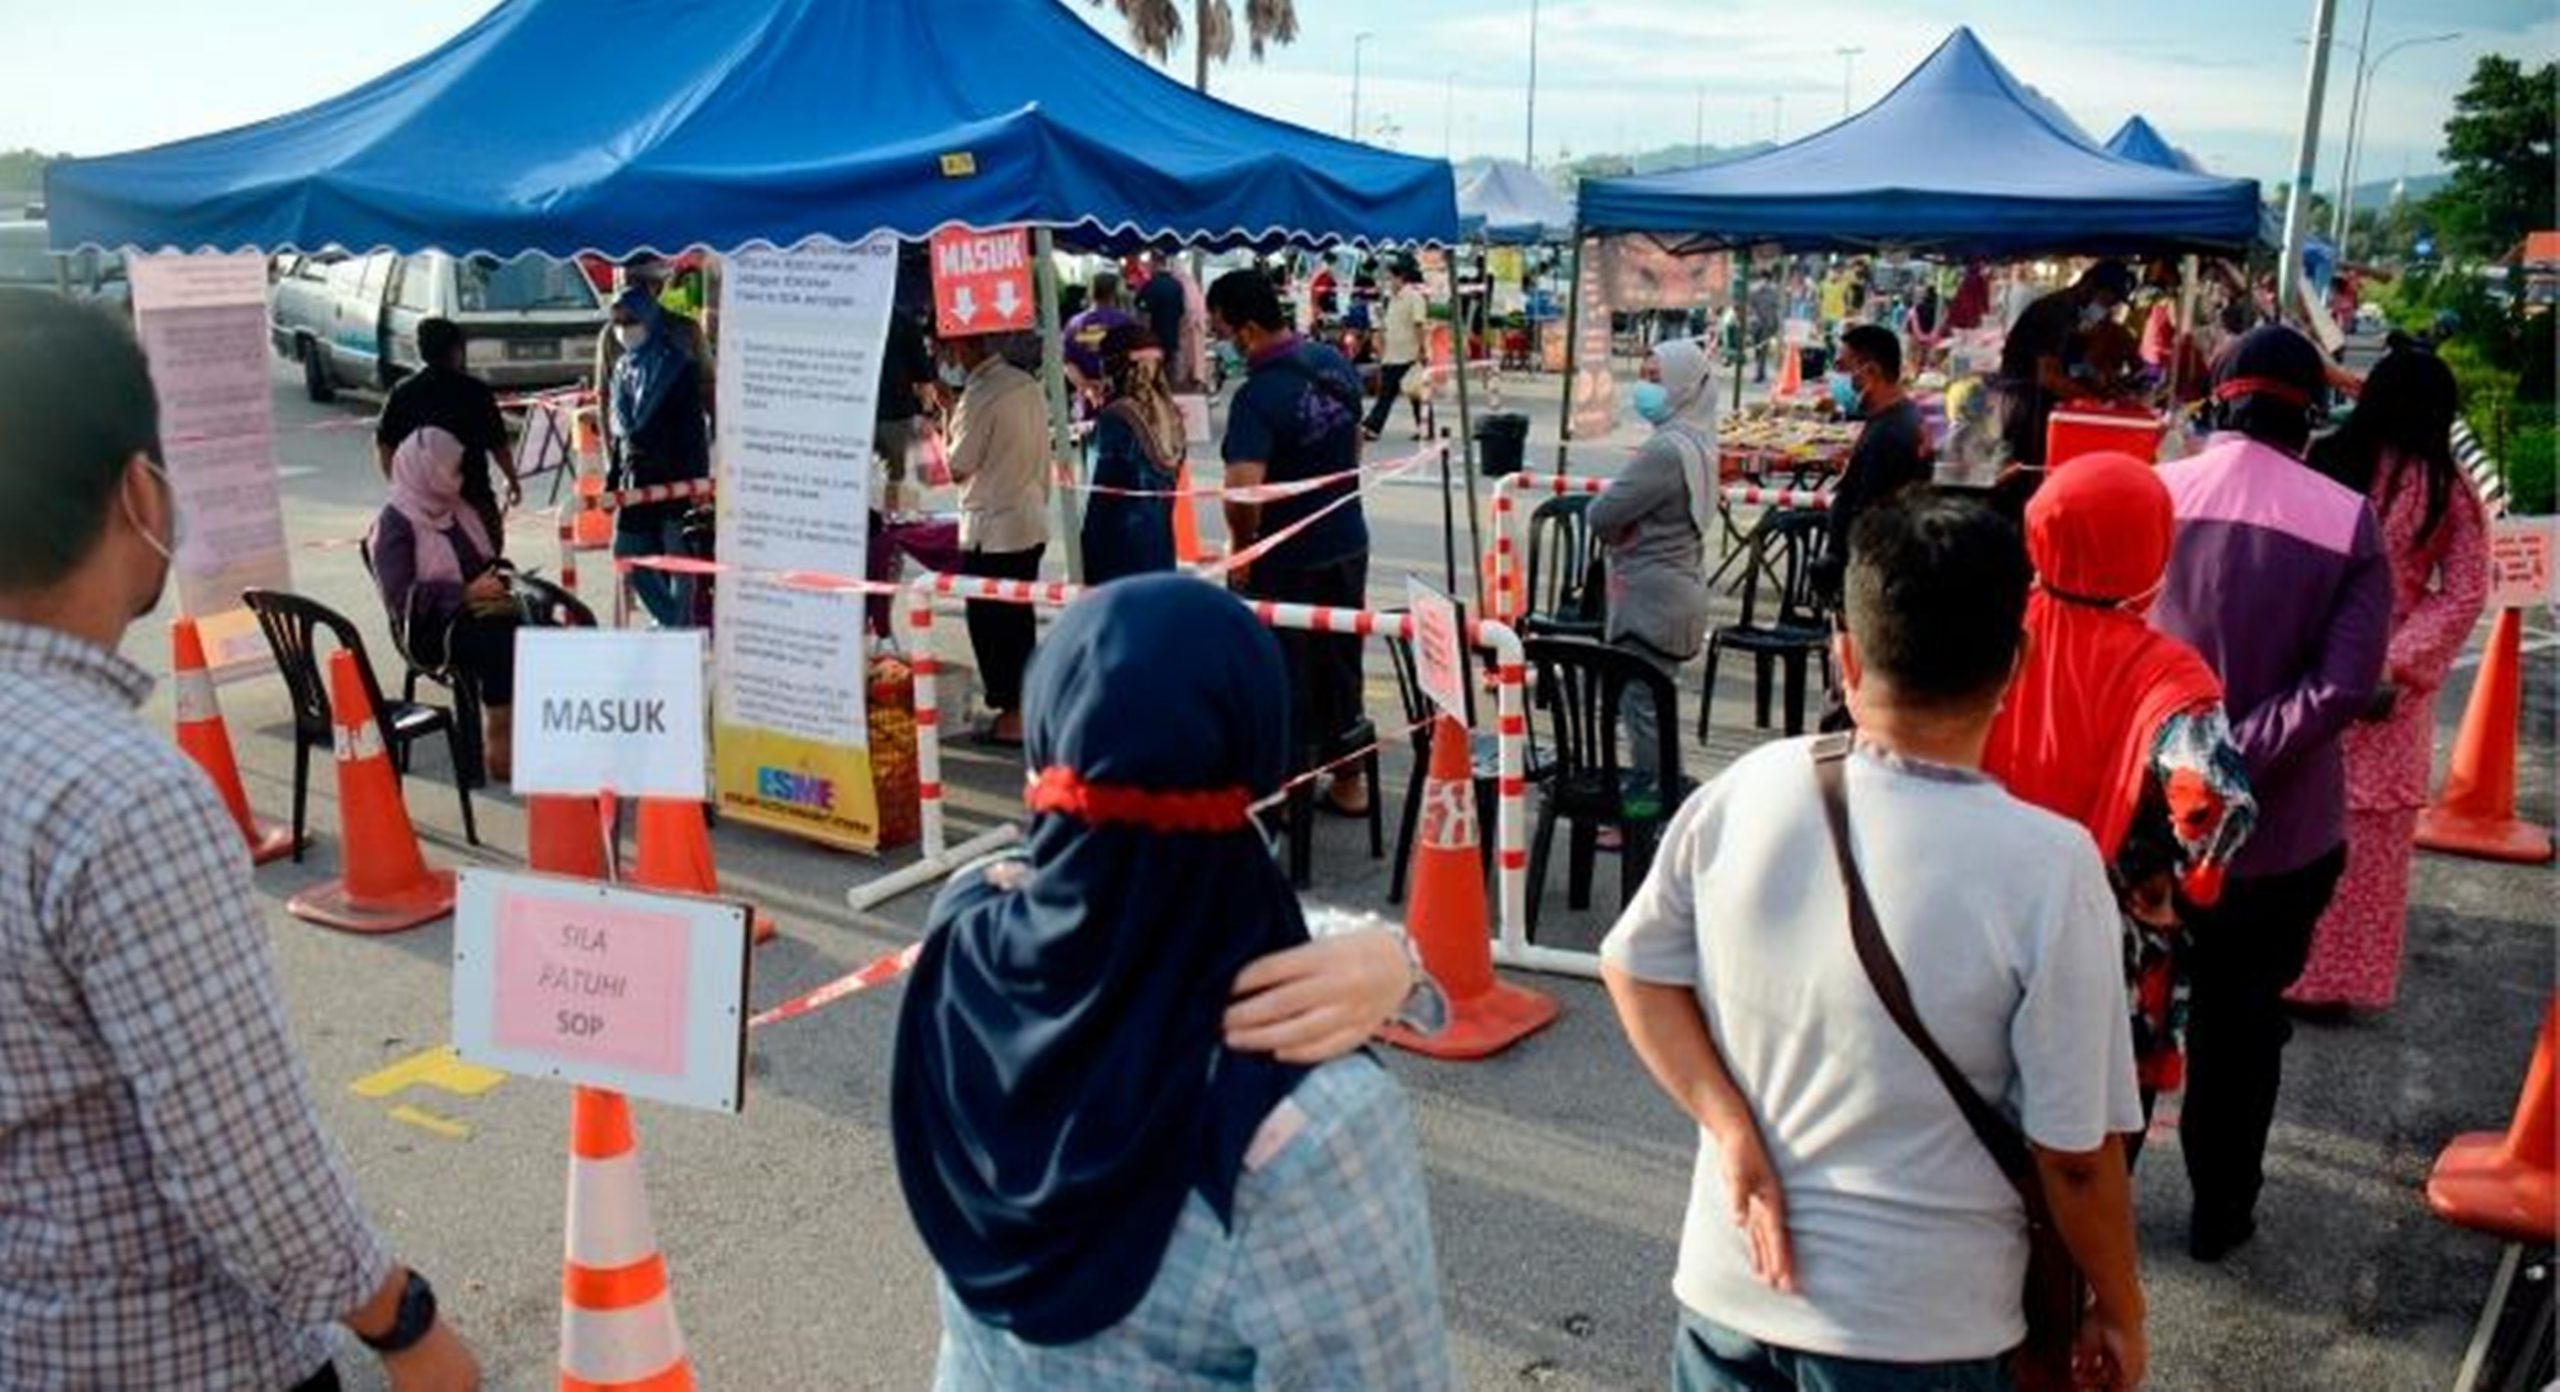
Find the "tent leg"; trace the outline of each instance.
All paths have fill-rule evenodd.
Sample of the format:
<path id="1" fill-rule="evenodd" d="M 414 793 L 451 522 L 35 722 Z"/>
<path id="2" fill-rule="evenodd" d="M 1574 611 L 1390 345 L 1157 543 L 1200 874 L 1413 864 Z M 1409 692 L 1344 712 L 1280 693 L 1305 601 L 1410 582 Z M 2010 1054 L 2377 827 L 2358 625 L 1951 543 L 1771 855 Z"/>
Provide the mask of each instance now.
<path id="1" fill-rule="evenodd" d="M 1751 254 L 1750 246 L 1744 245 L 1734 251 L 1733 299 L 1736 327 L 1732 368 L 1733 378 L 1730 408 L 1738 414 L 1743 404 L 1743 361 L 1749 354 L 1748 340 L 1751 330 L 1751 318 L 1748 310 Z"/>
<path id="2" fill-rule="evenodd" d="M 1054 243 L 1051 230 L 1041 226 L 1033 230 L 1038 332 L 1042 348 L 1042 375 L 1052 435 L 1052 471 L 1064 470 L 1071 479 L 1082 481 L 1072 436 L 1061 350 L 1062 338 L 1059 308 L 1060 289 L 1053 255 Z M 1084 572 L 1081 550 L 1081 497 L 1074 488 L 1056 488 L 1062 534 L 1061 541 L 1069 582 L 1081 584 Z"/>
<path id="3" fill-rule="evenodd" d="M 1469 570 L 1480 586 L 1483 549 L 1479 504 L 1476 492 L 1477 468 L 1473 441 L 1469 384 L 1468 322 L 1457 262 L 1457 249 L 1452 246 L 1447 262 L 1452 309 L 1453 342 L 1462 471 L 1459 483 L 1466 490 L 1469 531 Z M 1450 480 L 1447 475 L 1449 452 L 1444 440 L 1442 450 L 1444 500 Z M 1452 557 L 1449 579 L 1453 595 L 1462 593 L 1456 590 L 1456 565 Z M 1452 533 L 1451 542 L 1454 547 L 1454 522 L 1444 517 L 1444 522 Z"/>
<path id="4" fill-rule="evenodd" d="M 1560 477 L 1566 473 L 1572 430 L 1574 392 L 1579 373 L 1579 333 L 1581 270 L 1584 251 L 1584 240 L 1578 223 L 1574 230 L 1568 270 L 1568 301 L 1565 325 L 1565 359 L 1555 473 Z"/>
<path id="5" fill-rule="evenodd" d="M 2171 408 L 2176 411 L 2183 400 L 2184 389 L 2183 372 L 2186 361 L 2185 344 L 2193 341 L 2198 293 L 2199 257 L 2191 253 L 2183 259 L 2181 293 L 2177 324 L 2178 336 L 2171 353 Z"/>

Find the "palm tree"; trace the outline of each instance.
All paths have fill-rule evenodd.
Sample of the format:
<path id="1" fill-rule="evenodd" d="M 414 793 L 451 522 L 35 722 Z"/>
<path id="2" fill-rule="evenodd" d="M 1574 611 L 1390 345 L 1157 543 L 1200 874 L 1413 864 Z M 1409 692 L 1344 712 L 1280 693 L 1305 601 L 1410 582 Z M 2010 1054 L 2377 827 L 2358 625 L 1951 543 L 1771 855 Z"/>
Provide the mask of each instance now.
<path id="1" fill-rule="evenodd" d="M 1108 0 L 1126 22 L 1130 39 L 1143 54 L 1158 62 L 1166 61 L 1183 34 L 1183 0 Z M 1193 46 L 1196 90 L 1207 92 L 1209 63 L 1230 59 L 1237 25 L 1230 0 L 1191 0 L 1198 39 Z M 1269 46 L 1291 44 L 1299 32 L 1294 0 L 1244 0 L 1245 24 L 1250 55 L 1259 62 Z M 1098 7 L 1106 0 L 1088 0 Z"/>

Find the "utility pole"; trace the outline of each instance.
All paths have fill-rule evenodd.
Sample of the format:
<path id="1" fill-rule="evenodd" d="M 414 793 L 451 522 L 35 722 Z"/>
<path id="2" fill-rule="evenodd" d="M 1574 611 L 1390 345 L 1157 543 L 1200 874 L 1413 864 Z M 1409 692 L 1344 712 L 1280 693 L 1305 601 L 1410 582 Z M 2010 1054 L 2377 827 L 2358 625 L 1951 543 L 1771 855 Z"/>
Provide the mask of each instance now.
<path id="1" fill-rule="evenodd" d="M 1524 162 L 1535 169 L 1535 116 L 1537 81 L 1537 59 L 1539 16 L 1539 0 L 1531 0 L 1528 55 L 1527 121 Z"/>
<path id="2" fill-rule="evenodd" d="M 2348 180 L 2351 176 L 2349 165 L 2354 143 L 2356 125 L 2362 110 L 2370 68 L 2369 62 L 2371 33 L 2376 0 L 2365 0 L 2360 38 L 2354 50 L 2357 61 L 2356 76 L 2351 88 L 2345 135 L 2341 150 L 2338 191 L 2332 210 L 2331 240 L 2338 245 L 2343 260 L 2349 190 Z"/>
<path id="3" fill-rule="evenodd" d="M 2304 112 L 2286 205 L 2276 289 L 2278 319 L 2283 319 L 2287 307 L 2299 294 L 2303 243 L 2310 211 L 2311 183 L 2315 173 L 2322 110 L 2337 0 L 2314 0 L 2313 21 L 2304 99 Z"/>
<path id="4" fill-rule="evenodd" d="M 1704 108 L 1707 93 L 1703 86 L 1696 90 L 1696 100 L 1693 130 L 1692 165 L 1703 164 L 1703 142 Z"/>
<path id="5" fill-rule="evenodd" d="M 1369 31 L 1361 31 L 1353 37 L 1353 69 L 1351 89 L 1350 129 L 1349 136 L 1355 143 L 1362 140 L 1360 120 L 1363 48 L 1375 35 Z"/>
<path id="6" fill-rule="evenodd" d="M 1844 118 L 1851 114 L 1852 102 L 1852 88 L 1855 58 L 1864 52 L 1863 47 L 1839 47 L 1834 52 L 1843 59 L 1842 114 Z"/>

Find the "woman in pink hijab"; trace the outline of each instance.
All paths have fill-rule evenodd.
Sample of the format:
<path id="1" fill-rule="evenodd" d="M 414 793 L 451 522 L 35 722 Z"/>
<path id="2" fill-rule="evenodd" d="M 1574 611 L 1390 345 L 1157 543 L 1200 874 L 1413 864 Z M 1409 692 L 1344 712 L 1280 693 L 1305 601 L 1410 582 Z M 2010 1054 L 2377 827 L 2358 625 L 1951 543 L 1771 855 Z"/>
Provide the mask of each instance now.
<path id="1" fill-rule="evenodd" d="M 469 682 L 483 711 L 486 772 L 501 783 L 511 777 L 514 637 L 519 615 L 504 577 L 493 568 L 495 550 L 482 518 L 461 496 L 463 444 L 450 432 L 431 426 L 414 430 L 395 451 L 391 472 L 391 496 L 374 523 L 369 537 L 372 566 L 387 609 L 408 655 L 421 666 L 449 668 L 456 682 Z"/>

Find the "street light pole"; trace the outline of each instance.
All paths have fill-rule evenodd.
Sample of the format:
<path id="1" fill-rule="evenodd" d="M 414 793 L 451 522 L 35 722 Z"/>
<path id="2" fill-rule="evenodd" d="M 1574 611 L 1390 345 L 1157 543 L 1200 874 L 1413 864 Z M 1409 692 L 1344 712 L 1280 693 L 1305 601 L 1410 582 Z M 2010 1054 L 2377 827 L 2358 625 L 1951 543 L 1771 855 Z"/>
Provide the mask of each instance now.
<path id="1" fill-rule="evenodd" d="M 1697 89 L 1693 130 L 1692 165 L 1703 164 L 1703 132 L 1706 91 L 1703 86 Z"/>
<path id="2" fill-rule="evenodd" d="M 2284 318 L 2286 305 L 2298 294 L 2303 242 L 2310 211 L 2311 181 L 2315 172 L 2322 110 L 2337 0 L 2315 0 L 2304 100 L 2304 112 L 2287 199 L 2276 288 L 2278 319 Z"/>
<path id="3" fill-rule="evenodd" d="M 2459 30 L 2409 38 L 2394 43 L 2371 55 L 2362 63 L 2358 86 L 2359 100 L 2351 118 L 2344 157 L 2338 218 L 2340 259 L 2345 261 L 2351 236 L 2356 171 L 2360 163 L 2374 75 L 2391 56 L 2407 48 L 2455 40 L 2461 37 Z"/>
<path id="4" fill-rule="evenodd" d="M 2356 77 L 2351 89 L 2344 141 L 2341 150 L 2338 196 L 2333 202 L 2331 234 L 2343 260 L 2344 254 L 2350 171 L 2348 167 L 2355 140 L 2356 125 L 2361 114 L 2371 68 L 2369 61 L 2371 30 L 2377 0 L 2365 0 L 2360 36 L 2354 51 L 2357 58 Z"/>
<path id="5" fill-rule="evenodd" d="M 1537 80 L 1537 64 L 1539 0 L 1531 0 L 1529 31 L 1526 145 L 1524 152 L 1524 162 L 1534 169 L 1535 163 L 1535 115 Z"/>
<path id="6" fill-rule="evenodd" d="M 1452 137 L 1454 126 L 1454 86 L 1456 73 L 1453 69 L 1445 75 L 1444 88 L 1443 157 L 1448 160 L 1453 154 Z"/>
<path id="7" fill-rule="evenodd" d="M 1783 93 L 1773 93 L 1772 144 L 1783 144 L 1783 114 L 1784 98 Z"/>
<path id="8" fill-rule="evenodd" d="M 1851 114 L 1852 98 L 1852 88 L 1855 58 L 1863 53 L 1863 47 L 1839 47 L 1834 52 L 1843 59 L 1842 114 L 1844 118 Z"/>
<path id="9" fill-rule="evenodd" d="M 1351 89 L 1350 138 L 1356 142 L 1361 140 L 1360 114 L 1362 77 L 1362 55 L 1365 44 L 1375 35 L 1369 31 L 1361 31 L 1353 37 L 1353 52 L 1354 64 Z"/>

